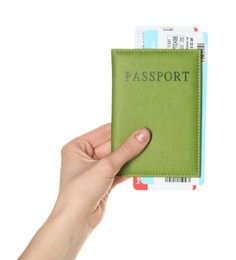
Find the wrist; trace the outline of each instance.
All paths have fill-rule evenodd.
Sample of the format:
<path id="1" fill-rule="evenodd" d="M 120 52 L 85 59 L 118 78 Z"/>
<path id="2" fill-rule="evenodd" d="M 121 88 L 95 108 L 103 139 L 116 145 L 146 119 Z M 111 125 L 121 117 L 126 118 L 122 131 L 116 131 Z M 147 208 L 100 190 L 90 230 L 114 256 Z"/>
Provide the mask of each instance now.
<path id="1" fill-rule="evenodd" d="M 53 214 L 57 215 L 58 214 L 63 215 L 70 222 L 73 227 L 73 230 L 81 229 L 82 225 L 84 228 L 85 226 L 86 232 L 90 234 L 96 226 L 95 224 L 94 226 L 93 219 L 94 215 L 93 213 L 96 207 L 92 205 L 95 202 L 88 199 L 85 194 L 82 196 L 79 194 L 74 192 L 74 188 L 70 189 L 67 187 L 65 188 L 60 190 L 58 196 L 58 197 L 53 210 Z"/>
<path id="2" fill-rule="evenodd" d="M 60 222 L 62 226 L 60 227 L 66 229 L 69 236 L 70 235 L 72 240 L 76 240 L 76 239 L 84 237 L 87 238 L 92 231 L 92 228 L 89 223 L 89 218 L 87 214 L 81 210 L 78 210 L 78 207 L 74 207 L 68 203 L 66 204 L 60 202 L 62 201 L 58 200 L 57 201 L 50 215 L 48 220 L 50 221 L 51 220 L 49 219 L 61 221 Z"/>

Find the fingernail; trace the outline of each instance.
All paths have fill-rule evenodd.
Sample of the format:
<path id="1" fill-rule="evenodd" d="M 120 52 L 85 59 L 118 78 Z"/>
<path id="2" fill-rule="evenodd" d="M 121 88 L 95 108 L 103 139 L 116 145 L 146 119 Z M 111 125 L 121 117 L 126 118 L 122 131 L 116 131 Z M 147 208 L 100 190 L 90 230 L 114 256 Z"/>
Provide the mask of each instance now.
<path id="1" fill-rule="evenodd" d="M 135 137 L 138 141 L 142 143 L 147 142 L 150 138 L 150 133 L 146 128 L 142 128 L 144 129 L 140 129 L 136 134 Z"/>

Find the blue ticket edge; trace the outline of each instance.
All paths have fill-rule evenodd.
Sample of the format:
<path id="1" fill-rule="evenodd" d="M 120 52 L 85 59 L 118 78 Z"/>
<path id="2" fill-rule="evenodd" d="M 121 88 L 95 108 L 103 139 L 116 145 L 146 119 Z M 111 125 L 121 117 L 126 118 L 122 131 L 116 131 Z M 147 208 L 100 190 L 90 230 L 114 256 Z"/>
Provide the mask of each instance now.
<path id="1" fill-rule="evenodd" d="M 202 74 L 203 72 L 202 79 L 202 115 L 201 142 L 201 176 L 199 181 L 199 185 L 201 185 L 204 183 L 205 171 L 205 146 L 206 126 L 206 106 L 207 86 L 207 74 L 208 54 L 208 35 L 205 31 L 203 34 L 203 42 L 204 42 L 206 47 L 205 50 L 206 62 L 203 62 L 202 67 Z"/>
<path id="2" fill-rule="evenodd" d="M 201 171 L 201 176 L 199 179 L 199 185 L 201 185 L 204 183 L 205 173 L 205 146 L 206 124 L 206 106 L 207 84 L 207 74 L 208 52 L 208 34 L 205 32 L 203 32 L 203 41 L 205 45 L 205 50 L 206 62 L 203 62 L 202 67 L 202 107 L 201 138 L 201 166 L 200 173 Z M 157 31 L 147 30 L 149 31 L 145 31 L 144 48 L 158 48 L 158 31 Z M 156 177 L 140 177 L 143 184 L 154 184 L 154 178 Z"/>

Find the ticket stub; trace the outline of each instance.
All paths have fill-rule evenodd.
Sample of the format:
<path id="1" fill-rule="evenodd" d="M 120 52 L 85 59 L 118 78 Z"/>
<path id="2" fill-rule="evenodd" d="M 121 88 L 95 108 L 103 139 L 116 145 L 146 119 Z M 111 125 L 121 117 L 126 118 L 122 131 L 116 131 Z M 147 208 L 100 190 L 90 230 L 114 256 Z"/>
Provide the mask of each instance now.
<path id="1" fill-rule="evenodd" d="M 203 71 L 202 82 L 202 118 L 201 141 L 201 178 L 170 178 L 148 177 L 133 178 L 133 184 L 135 189 L 154 190 L 154 189 L 163 190 L 191 190 L 195 189 L 197 185 L 203 184 L 204 180 L 204 170 L 205 148 L 205 125 L 206 103 L 206 87 L 207 65 L 207 54 L 208 38 L 207 33 L 203 32 L 198 32 L 196 27 L 137 27 L 135 31 L 135 48 L 151 48 L 174 49 L 197 49 L 197 48 L 202 50 L 202 67 Z"/>
<path id="2" fill-rule="evenodd" d="M 133 180 L 133 187 L 137 190 L 195 190 L 197 186 L 195 185 L 190 185 L 188 184 L 184 185 L 184 183 L 172 182 L 171 182 L 167 185 L 168 184 L 164 182 L 164 178 L 160 178 L 160 180 L 158 183 L 158 178 L 151 178 L 150 176 L 150 180 L 148 184 L 142 182 L 142 178 L 138 177 L 134 177 Z"/>

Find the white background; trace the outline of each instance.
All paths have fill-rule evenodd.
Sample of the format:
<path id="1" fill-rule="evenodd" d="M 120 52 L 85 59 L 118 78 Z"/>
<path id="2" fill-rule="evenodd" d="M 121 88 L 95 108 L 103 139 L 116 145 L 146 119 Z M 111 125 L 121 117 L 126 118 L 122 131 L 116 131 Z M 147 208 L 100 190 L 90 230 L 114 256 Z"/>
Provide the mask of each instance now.
<path id="1" fill-rule="evenodd" d="M 233 6 L 234 1 L 191 1 L 187 0 L 169 1 L 130 1 L 126 0 L 112 1 L 81 1 L 23 0 L 19 1 L 1 0 L 0 5 L 0 259 L 16 259 L 51 211 L 58 192 L 61 147 L 71 139 L 109 121 L 111 117 L 111 48 L 134 48 L 134 28 L 139 25 L 168 26 L 174 25 L 185 26 L 194 26 L 209 33 L 209 63 L 207 107 L 206 178 L 204 185 L 193 192 L 150 192 L 133 191 L 131 181 L 117 187 L 111 195 L 104 220 L 88 239 L 78 258 L 83 260 L 92 259 L 160 259 L 164 260 L 181 259 L 236 259 L 235 245 L 236 237 L 236 215 L 235 211 L 236 199 L 236 126 L 235 39 L 235 10 Z"/>

